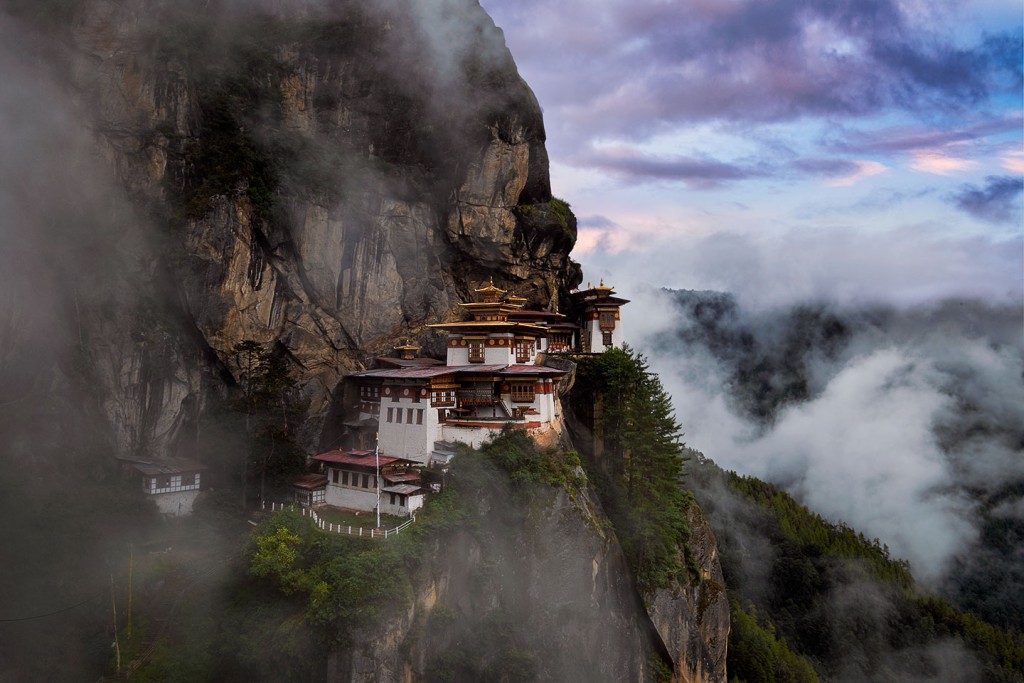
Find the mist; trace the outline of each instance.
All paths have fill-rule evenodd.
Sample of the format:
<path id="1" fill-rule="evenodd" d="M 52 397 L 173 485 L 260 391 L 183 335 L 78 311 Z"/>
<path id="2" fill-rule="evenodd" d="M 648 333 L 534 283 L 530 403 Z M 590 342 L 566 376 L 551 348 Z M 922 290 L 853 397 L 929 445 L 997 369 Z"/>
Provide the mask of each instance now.
<path id="1" fill-rule="evenodd" d="M 729 469 L 780 484 L 811 509 L 834 521 L 843 521 L 888 545 L 895 556 L 910 560 L 916 578 L 954 595 L 959 591 L 949 585 L 953 568 L 963 581 L 996 565 L 1003 569 L 1001 595 L 1019 595 L 1021 576 L 1012 567 L 1020 548 L 995 554 L 981 541 L 996 516 L 1015 530 L 1022 523 L 1020 485 L 1024 480 L 1024 316 L 1018 306 L 990 304 L 974 299 L 949 300 L 912 306 L 835 304 L 817 301 L 751 310 L 726 293 L 637 289 L 628 292 L 633 301 L 624 313 L 631 342 L 647 355 L 673 397 L 687 444 Z"/>

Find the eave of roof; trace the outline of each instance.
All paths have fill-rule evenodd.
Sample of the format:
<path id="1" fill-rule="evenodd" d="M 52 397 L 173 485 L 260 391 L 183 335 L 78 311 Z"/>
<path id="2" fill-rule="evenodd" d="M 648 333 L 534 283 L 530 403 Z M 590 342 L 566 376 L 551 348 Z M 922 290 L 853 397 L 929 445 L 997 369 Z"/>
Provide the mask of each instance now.
<path id="1" fill-rule="evenodd" d="M 336 450 L 314 456 L 312 459 L 329 464 L 363 466 L 374 467 L 378 465 L 382 467 L 390 464 L 401 463 L 413 464 L 414 461 L 399 457 L 382 455 L 376 456 L 374 451 L 352 451 L 348 452 Z"/>
<path id="2" fill-rule="evenodd" d="M 427 493 L 421 487 L 407 484 L 398 485 L 383 487 L 381 492 L 393 493 L 405 495 L 415 495 L 419 493 Z"/>

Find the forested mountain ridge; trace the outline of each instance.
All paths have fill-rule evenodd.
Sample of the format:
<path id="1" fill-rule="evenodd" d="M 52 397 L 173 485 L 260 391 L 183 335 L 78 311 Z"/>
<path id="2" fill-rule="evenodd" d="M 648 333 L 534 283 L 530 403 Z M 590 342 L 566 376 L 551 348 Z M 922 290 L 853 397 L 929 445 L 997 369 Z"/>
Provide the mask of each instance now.
<path id="1" fill-rule="evenodd" d="M 720 553 L 733 611 L 729 659 L 730 678 L 743 681 L 886 680 L 1017 681 L 1024 679 L 1024 639 L 1018 631 L 1000 629 L 968 612 L 959 611 L 915 581 L 908 562 L 891 556 L 888 547 L 841 522 L 830 522 L 808 510 L 779 488 L 758 479 L 725 471 L 696 451 L 689 451 L 688 483 L 718 534 Z"/>

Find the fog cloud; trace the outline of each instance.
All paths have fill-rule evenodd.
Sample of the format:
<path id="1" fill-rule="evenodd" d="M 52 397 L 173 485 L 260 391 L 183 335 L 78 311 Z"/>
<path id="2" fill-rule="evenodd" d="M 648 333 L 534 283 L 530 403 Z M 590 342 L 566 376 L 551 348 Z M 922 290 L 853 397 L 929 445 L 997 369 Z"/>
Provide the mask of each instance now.
<path id="1" fill-rule="evenodd" d="M 725 467 L 781 484 L 810 508 L 835 521 L 842 520 L 889 545 L 896 555 L 910 560 L 918 577 L 937 583 L 954 560 L 974 544 L 981 528 L 980 505 L 989 497 L 1005 495 L 1005 487 L 1024 480 L 1024 379 L 1024 320 L 1018 307 L 999 308 L 967 300 L 909 308 L 816 305 L 751 312 L 738 307 L 730 296 L 699 293 L 674 296 L 649 290 L 631 293 L 633 302 L 631 334 L 670 390 L 689 444 Z M 1015 515 L 1019 495 L 998 507 L 1001 515 Z"/>

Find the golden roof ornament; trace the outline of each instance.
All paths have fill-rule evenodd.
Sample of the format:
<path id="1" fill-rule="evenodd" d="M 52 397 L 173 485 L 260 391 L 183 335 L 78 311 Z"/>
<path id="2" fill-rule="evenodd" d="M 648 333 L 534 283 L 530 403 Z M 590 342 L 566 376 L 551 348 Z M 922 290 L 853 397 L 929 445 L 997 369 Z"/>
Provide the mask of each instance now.
<path id="1" fill-rule="evenodd" d="M 474 290 L 478 294 L 482 295 L 484 302 L 498 302 L 501 296 L 505 294 L 507 290 L 502 290 L 494 285 L 492 275 L 487 286 Z"/>

